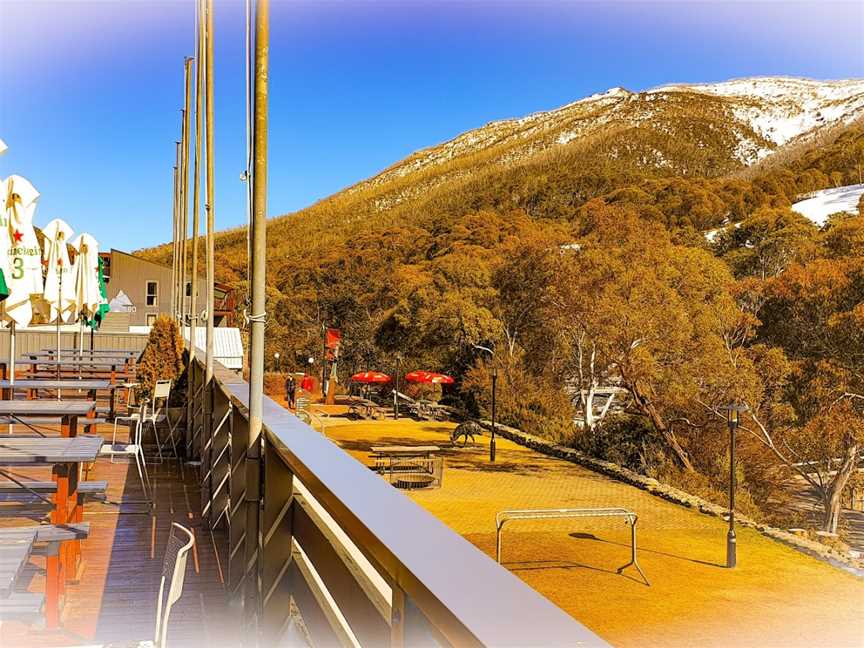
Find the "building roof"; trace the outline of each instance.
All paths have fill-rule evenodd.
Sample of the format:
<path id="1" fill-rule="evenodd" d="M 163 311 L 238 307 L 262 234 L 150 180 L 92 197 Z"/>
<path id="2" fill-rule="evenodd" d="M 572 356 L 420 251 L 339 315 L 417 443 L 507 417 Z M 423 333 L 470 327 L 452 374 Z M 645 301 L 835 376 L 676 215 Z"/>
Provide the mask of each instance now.
<path id="1" fill-rule="evenodd" d="M 228 369 L 242 370 L 243 366 L 244 351 L 239 329 L 232 327 L 214 327 L 214 358 Z M 206 349 L 206 327 L 196 327 L 195 346 L 202 352 Z M 151 327 L 145 326 L 130 326 L 129 330 L 133 333 L 149 333 Z M 184 339 L 189 340 L 189 327 L 184 327 L 183 335 Z"/>

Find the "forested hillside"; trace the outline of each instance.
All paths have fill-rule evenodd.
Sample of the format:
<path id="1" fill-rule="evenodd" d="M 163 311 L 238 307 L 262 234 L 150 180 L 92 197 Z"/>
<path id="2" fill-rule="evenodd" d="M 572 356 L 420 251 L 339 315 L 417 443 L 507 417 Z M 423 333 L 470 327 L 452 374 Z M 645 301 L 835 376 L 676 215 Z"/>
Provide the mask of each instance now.
<path id="1" fill-rule="evenodd" d="M 724 99 L 669 91 L 654 98 L 604 95 L 602 103 L 627 102 L 604 125 L 555 147 L 544 147 L 501 162 L 515 146 L 508 140 L 428 165 L 405 160 L 412 172 L 379 176 L 297 213 L 271 220 L 268 230 L 268 358 L 275 352 L 299 368 L 310 355 L 320 357 L 323 326 L 343 329 L 342 377 L 361 369 L 423 368 L 451 372 L 458 381 L 445 397 L 476 412 L 488 407 L 488 364 L 478 358 L 472 344 L 493 343 L 501 375 L 500 410 L 503 421 L 562 441 L 719 498 L 724 482 L 724 404 L 739 399 L 751 407 L 742 442 L 741 479 L 751 513 L 767 515 L 766 503 L 782 496 L 785 480 L 795 475 L 810 482 L 824 501 L 826 529 L 836 528 L 840 492 L 850 484 L 864 439 L 864 215 L 837 215 L 821 230 L 788 207 L 809 191 L 860 182 L 864 157 L 864 122 L 826 127 L 772 148 L 773 153 L 752 166 L 739 159 L 741 137 L 732 137 Z M 217 236 L 217 278 L 245 291 L 246 231 L 234 230 Z M 614 415 L 598 421 L 590 404 L 595 392 L 611 384 L 626 393 Z M 664 96 L 669 106 L 640 123 L 627 112 Z M 769 139 L 752 129 L 746 137 L 767 147 Z M 171 246 L 144 252 L 165 261 Z M 703 233 L 722 228 L 710 242 Z"/>

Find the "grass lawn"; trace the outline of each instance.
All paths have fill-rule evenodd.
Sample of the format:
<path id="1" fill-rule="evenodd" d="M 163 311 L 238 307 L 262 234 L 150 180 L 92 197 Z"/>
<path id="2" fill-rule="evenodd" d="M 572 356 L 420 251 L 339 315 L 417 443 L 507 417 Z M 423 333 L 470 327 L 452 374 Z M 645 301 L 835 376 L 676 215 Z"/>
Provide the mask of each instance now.
<path id="1" fill-rule="evenodd" d="M 511 522 L 503 533 L 504 566 L 615 646 L 751 646 L 765 647 L 814 646 L 864 646 L 864 581 L 744 528 L 738 528 L 738 566 L 734 571 L 724 568 L 726 525 L 722 520 L 696 513 L 565 461 L 550 458 L 500 438 L 495 465 L 488 462 L 488 436 L 478 440 L 477 446 L 462 449 L 449 446 L 451 424 L 408 421 L 329 422 L 325 434 L 366 465 L 371 464 L 368 451 L 370 445 L 435 443 L 446 457 L 442 489 L 409 492 L 408 496 L 494 559 L 495 545 L 495 513 L 506 508 L 625 507 L 638 513 L 638 559 L 652 586 L 646 586 L 631 567 L 620 576 L 615 569 L 629 561 L 629 529 L 622 520 L 576 520 Z"/>

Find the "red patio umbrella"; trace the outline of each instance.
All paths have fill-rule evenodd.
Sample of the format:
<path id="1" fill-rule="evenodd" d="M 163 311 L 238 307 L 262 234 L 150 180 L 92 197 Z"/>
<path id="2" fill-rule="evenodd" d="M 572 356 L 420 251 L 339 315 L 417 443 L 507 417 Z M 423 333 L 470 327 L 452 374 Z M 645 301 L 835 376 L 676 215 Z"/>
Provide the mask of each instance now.
<path id="1" fill-rule="evenodd" d="M 428 379 L 432 372 L 421 370 L 417 370 L 406 374 L 405 378 L 407 382 L 418 383 L 425 383 L 430 381 Z"/>
<path id="2" fill-rule="evenodd" d="M 438 373 L 430 374 L 430 382 L 434 384 L 452 384 L 456 381 L 452 377 L 444 374 Z"/>
<path id="3" fill-rule="evenodd" d="M 391 377 L 381 372 L 373 371 L 368 371 L 366 372 L 361 372 L 356 374 L 351 377 L 352 382 L 364 384 L 383 384 L 391 381 Z"/>
<path id="4" fill-rule="evenodd" d="M 452 384 L 455 382 L 452 377 L 438 373 L 419 370 L 408 373 L 405 377 L 408 382 L 436 384 Z"/>

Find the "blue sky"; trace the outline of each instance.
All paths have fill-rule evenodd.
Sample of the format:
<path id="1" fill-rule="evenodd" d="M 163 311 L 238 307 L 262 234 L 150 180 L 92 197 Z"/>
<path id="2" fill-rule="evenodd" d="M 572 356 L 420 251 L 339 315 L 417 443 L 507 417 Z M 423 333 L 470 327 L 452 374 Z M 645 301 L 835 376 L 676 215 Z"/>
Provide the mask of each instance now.
<path id="1" fill-rule="evenodd" d="M 270 216 L 297 210 L 383 169 L 417 149 L 437 143 L 492 120 L 552 108 L 617 85 L 637 91 L 668 82 L 705 82 L 752 75 L 797 75 L 822 78 L 864 77 L 864 4 L 856 2 L 566 2 L 492 1 L 384 2 L 271 0 Z M 105 248 L 135 249 L 170 240 L 174 143 L 179 134 L 183 87 L 182 60 L 193 53 L 194 3 L 190 0 L 150 1 L 0 0 L 0 134 L 11 150 L 0 159 L 0 178 L 15 172 L 29 178 L 42 193 L 35 223 L 61 217 L 78 232 L 90 231 Z M 245 160 L 243 0 L 216 0 L 216 217 L 219 230 L 245 223 L 244 188 L 239 179 Z"/>

